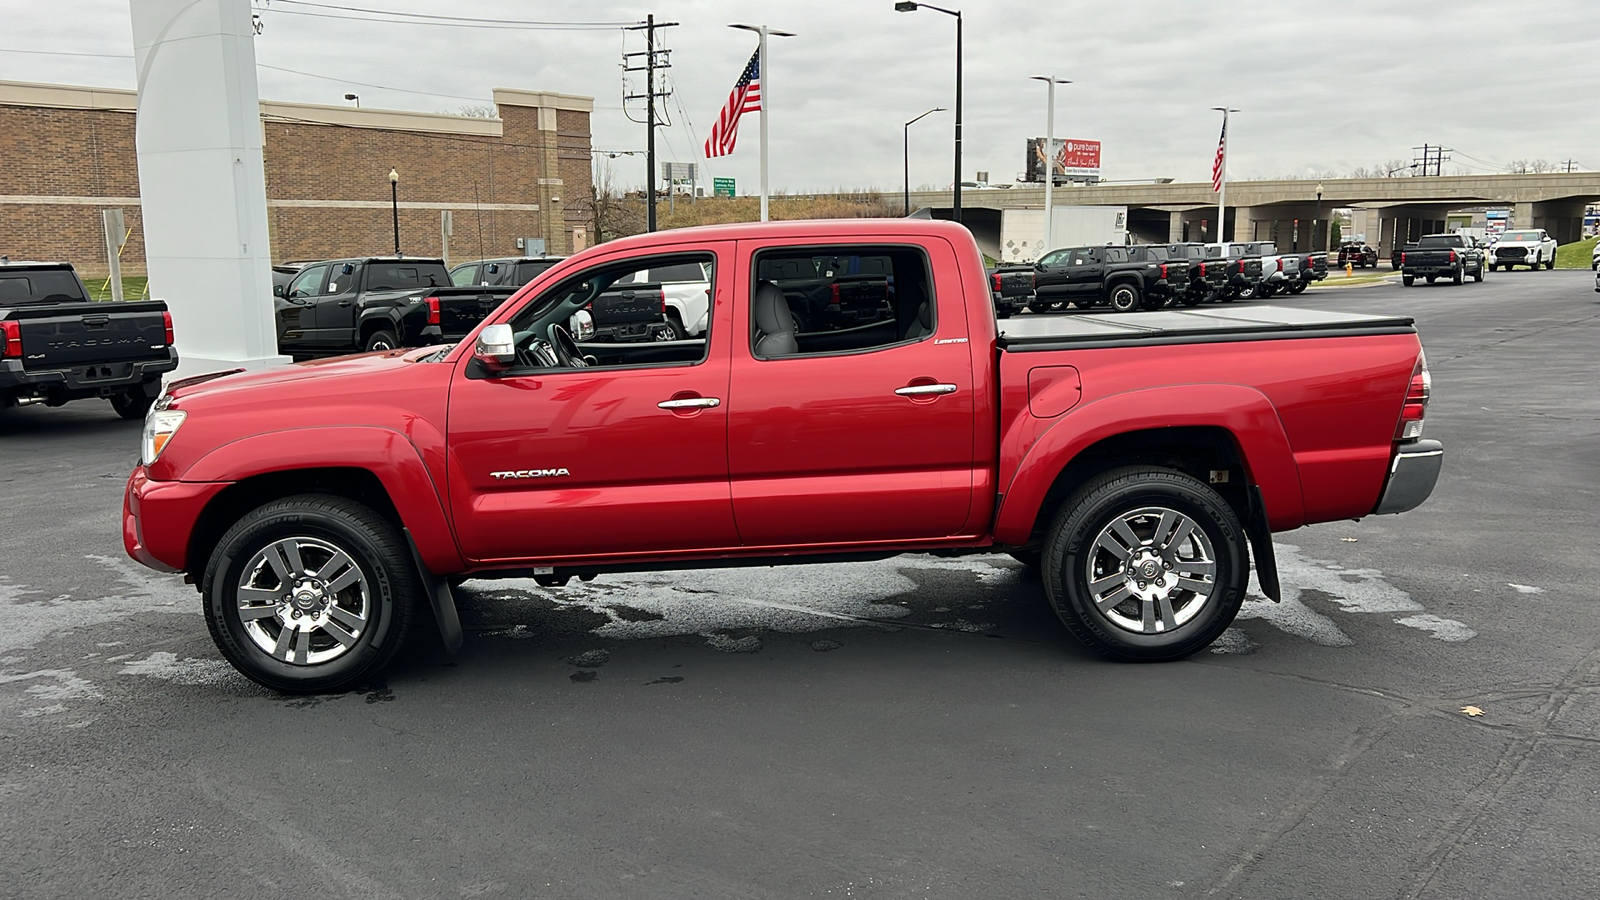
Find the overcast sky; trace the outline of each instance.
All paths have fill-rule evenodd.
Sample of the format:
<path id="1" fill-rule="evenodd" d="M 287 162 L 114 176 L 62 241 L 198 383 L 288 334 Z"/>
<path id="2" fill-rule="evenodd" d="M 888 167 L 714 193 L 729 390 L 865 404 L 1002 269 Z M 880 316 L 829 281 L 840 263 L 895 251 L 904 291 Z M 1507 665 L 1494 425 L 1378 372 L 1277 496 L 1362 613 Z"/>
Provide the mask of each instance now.
<path id="1" fill-rule="evenodd" d="M 1348 171 L 1412 155 L 1425 142 L 1455 148 L 1445 172 L 1495 172 L 1514 159 L 1574 160 L 1600 167 L 1600 118 L 1593 114 L 1600 32 L 1586 4 L 1313 2 L 945 0 L 965 13 L 965 177 L 987 170 L 993 182 L 1013 181 L 1021 172 L 1026 138 L 1045 133 L 1045 86 L 1027 77 L 1048 73 L 1077 83 L 1057 88 L 1056 136 L 1103 141 L 1103 178 L 1207 180 L 1224 103 L 1241 110 L 1231 121 L 1230 179 Z M 770 113 L 772 186 L 797 191 L 855 188 L 900 189 L 902 123 L 933 106 L 954 106 L 954 19 L 937 12 L 895 13 L 893 0 L 661 0 L 649 4 L 606 0 L 317 0 L 330 6 L 518 20 L 641 22 L 647 13 L 682 24 L 663 32 L 671 53 L 669 126 L 657 133 L 661 160 L 692 161 L 754 45 L 754 35 L 725 27 L 732 22 L 762 22 L 798 36 L 772 39 L 766 83 Z M 593 141 L 599 149 L 643 149 L 646 129 L 624 117 L 621 53 L 645 47 L 639 32 L 448 27 L 328 18 L 361 14 L 279 0 L 253 0 L 264 24 L 256 46 L 262 98 L 340 104 L 345 92 L 359 93 L 363 106 L 439 111 L 488 102 L 494 86 L 594 96 Z M 128 0 L 0 0 L 0 79 L 132 88 L 134 82 Z M 935 113 L 911 128 L 911 183 L 945 186 L 952 180 L 950 112 Z M 737 177 L 741 194 L 756 188 L 758 135 L 754 117 L 746 117 L 735 155 L 709 161 L 705 174 Z M 619 182 L 641 183 L 643 160 L 621 159 Z"/>

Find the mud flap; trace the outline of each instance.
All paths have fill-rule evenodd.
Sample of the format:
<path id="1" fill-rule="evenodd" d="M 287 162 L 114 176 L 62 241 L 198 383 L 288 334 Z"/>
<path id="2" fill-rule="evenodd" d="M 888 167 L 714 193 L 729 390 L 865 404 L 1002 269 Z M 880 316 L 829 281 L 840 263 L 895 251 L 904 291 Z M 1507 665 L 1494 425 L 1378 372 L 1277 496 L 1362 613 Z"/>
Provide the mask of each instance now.
<path id="1" fill-rule="evenodd" d="M 1264 503 L 1259 486 L 1251 485 L 1250 490 L 1250 507 L 1246 530 L 1252 548 L 1257 579 L 1262 592 L 1274 602 L 1281 602 L 1281 591 L 1270 527 L 1268 522 Z"/>
<path id="2" fill-rule="evenodd" d="M 423 561 L 409 529 L 405 529 L 406 539 L 419 576 L 428 595 L 440 632 L 441 639 L 448 654 L 455 655 L 463 644 L 463 634 L 452 592 L 447 580 L 431 572 Z"/>

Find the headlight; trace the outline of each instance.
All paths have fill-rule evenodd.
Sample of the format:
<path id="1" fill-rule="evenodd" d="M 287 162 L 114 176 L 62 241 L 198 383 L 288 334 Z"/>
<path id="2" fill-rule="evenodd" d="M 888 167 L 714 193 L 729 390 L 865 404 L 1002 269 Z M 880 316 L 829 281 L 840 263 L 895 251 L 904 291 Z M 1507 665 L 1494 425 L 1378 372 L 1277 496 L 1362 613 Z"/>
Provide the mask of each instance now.
<path id="1" fill-rule="evenodd" d="M 143 465 L 148 466 L 155 462 L 186 419 L 186 412 L 172 409 L 154 409 L 146 416 L 141 445 L 141 460 Z"/>

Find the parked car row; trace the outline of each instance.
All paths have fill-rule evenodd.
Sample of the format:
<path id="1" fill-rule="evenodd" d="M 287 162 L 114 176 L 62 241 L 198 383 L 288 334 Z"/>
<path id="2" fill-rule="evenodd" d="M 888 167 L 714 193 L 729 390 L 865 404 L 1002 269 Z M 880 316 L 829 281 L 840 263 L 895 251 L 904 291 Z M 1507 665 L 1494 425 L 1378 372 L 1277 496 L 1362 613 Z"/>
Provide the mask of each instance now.
<path id="1" fill-rule="evenodd" d="M 1060 312 L 1070 308 L 1108 307 L 1119 312 L 1168 308 L 1303 292 L 1310 284 L 1327 276 L 1327 254 L 1318 252 L 1281 253 L 1273 242 L 1185 243 L 1061 248 L 1048 252 L 1032 265 L 1006 265 L 987 270 L 997 315 L 1002 318 L 1024 309 L 1035 313 Z"/>

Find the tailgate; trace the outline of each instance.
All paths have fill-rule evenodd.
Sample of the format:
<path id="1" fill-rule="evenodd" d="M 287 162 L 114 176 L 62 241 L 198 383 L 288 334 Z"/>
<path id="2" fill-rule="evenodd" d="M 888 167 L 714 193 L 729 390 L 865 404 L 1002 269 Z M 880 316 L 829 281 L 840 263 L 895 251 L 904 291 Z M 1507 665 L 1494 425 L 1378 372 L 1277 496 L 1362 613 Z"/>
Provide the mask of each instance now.
<path id="1" fill-rule="evenodd" d="M 127 362 L 165 359 L 168 355 L 166 305 L 160 301 L 127 303 L 84 303 L 34 308 L 20 307 L 11 310 L 3 317 L 18 321 L 22 346 L 24 370 L 35 370 L 70 367 L 91 363 Z"/>
<path id="2" fill-rule="evenodd" d="M 596 298 L 589 306 L 596 328 L 602 328 L 620 325 L 640 324 L 664 321 L 664 295 L 659 286 L 649 285 L 644 287 L 609 291 Z"/>
<path id="3" fill-rule="evenodd" d="M 1001 296 L 1006 298 L 1031 296 L 1035 289 L 1035 275 L 1032 269 L 1004 271 L 994 273 L 992 280 L 992 288 Z"/>
<path id="4" fill-rule="evenodd" d="M 482 288 L 460 287 L 435 289 L 429 295 L 438 299 L 440 329 L 445 339 L 458 339 L 466 335 L 495 310 L 517 289 L 505 288 L 497 290 L 487 290 Z"/>

